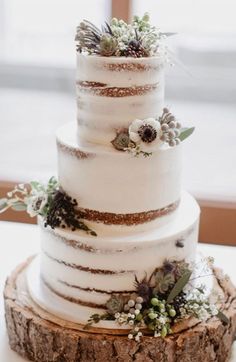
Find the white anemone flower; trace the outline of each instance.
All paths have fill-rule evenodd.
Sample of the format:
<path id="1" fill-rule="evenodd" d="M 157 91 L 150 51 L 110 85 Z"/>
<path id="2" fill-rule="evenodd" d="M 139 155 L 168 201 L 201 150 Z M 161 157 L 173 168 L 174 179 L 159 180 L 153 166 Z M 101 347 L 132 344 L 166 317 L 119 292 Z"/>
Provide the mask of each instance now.
<path id="1" fill-rule="evenodd" d="M 162 142 L 160 139 L 161 135 L 162 135 L 161 126 L 159 121 L 154 119 L 155 118 L 148 118 L 143 120 L 137 119 L 134 120 L 129 127 L 129 136 L 131 140 L 132 141 L 138 146 L 139 146 L 141 151 L 146 152 L 151 152 L 158 148 L 159 146 Z"/>
<path id="2" fill-rule="evenodd" d="M 38 194 L 33 196 L 28 199 L 27 209 L 27 213 L 32 217 L 33 217 L 41 213 L 43 210 L 48 201 L 48 196 L 47 194 L 43 192 L 39 192 Z"/>

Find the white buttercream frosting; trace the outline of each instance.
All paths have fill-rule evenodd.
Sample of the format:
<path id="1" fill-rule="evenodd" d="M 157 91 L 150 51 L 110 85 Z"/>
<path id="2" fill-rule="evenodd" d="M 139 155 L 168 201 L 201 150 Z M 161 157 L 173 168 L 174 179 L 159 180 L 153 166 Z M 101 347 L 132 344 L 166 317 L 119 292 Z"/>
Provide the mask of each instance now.
<path id="1" fill-rule="evenodd" d="M 78 134 L 81 141 L 84 140 L 96 143 L 108 144 L 115 136 L 117 129 L 124 127 L 128 128 L 129 124 L 136 118 L 145 118 L 159 116 L 164 105 L 164 59 L 160 57 L 135 58 L 88 56 L 78 53 L 77 56 L 77 106 Z M 151 89 L 139 94 L 120 96 L 99 95 L 94 92 L 95 88 L 99 88 L 104 92 L 112 88 L 111 92 L 125 88 L 130 88 L 131 92 L 138 88 L 146 86 Z M 80 87 L 81 82 L 87 82 L 100 83 L 100 86 L 87 87 L 86 92 Z"/>
<path id="2" fill-rule="evenodd" d="M 110 297 L 109 292 L 133 291 L 135 274 L 140 279 L 146 275 L 150 275 L 156 267 L 160 267 L 166 259 L 194 261 L 198 235 L 199 208 L 196 202 L 190 195 L 185 193 L 174 221 L 158 229 L 148 232 L 120 237 L 90 237 L 81 232 L 73 232 L 61 229 L 51 230 L 42 226 L 41 231 L 42 251 L 40 259 L 41 275 L 46 282 L 46 286 L 41 280 L 36 282 L 37 287 L 32 285 L 33 281 L 29 280 L 32 297 L 43 307 L 55 314 L 78 323 L 85 323 L 91 314 L 96 312 L 96 308 L 72 302 L 61 297 L 60 295 L 87 303 L 93 303 L 103 306 Z M 177 247 L 176 242 L 181 241 L 184 247 Z M 70 307 L 66 311 L 64 306 Z M 55 293 L 55 299 L 51 296 Z"/>
<path id="3" fill-rule="evenodd" d="M 78 200 L 79 207 L 104 212 L 123 214 L 145 212 L 160 209 L 174 203 L 180 199 L 181 177 L 182 149 L 181 145 L 171 148 L 165 144 L 161 147 L 150 156 L 146 158 L 141 155 L 139 157 L 135 157 L 131 154 L 114 149 L 112 145 L 103 146 L 90 144 L 80 145 L 76 139 L 75 130 L 76 126 L 72 123 L 60 128 L 57 134 L 57 140 L 62 147 L 58 147 L 59 151 L 58 156 L 58 172 L 60 185 L 69 195 Z M 162 223 L 165 218 L 168 222 L 168 216 L 162 216 L 153 227 Z M 87 157 L 77 157 L 75 154 L 82 150 Z"/>

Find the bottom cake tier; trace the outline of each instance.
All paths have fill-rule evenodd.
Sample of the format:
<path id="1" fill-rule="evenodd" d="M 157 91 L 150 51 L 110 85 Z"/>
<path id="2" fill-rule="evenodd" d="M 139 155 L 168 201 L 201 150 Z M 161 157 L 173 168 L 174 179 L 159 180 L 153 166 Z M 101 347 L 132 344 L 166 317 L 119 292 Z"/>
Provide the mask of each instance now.
<path id="1" fill-rule="evenodd" d="M 187 193 L 183 193 L 182 199 L 175 218 L 171 223 L 150 232 L 144 232 L 139 234 L 112 238 L 108 237 L 103 238 L 88 236 L 86 234 L 58 229 L 54 230 L 41 226 L 41 242 L 42 248 L 40 256 L 36 258 L 30 267 L 27 274 L 29 291 L 31 296 L 42 308 L 59 317 L 75 323 L 86 324 L 91 315 L 104 313 L 106 309 L 106 304 L 112 295 L 128 296 L 135 292 L 135 283 L 151 276 L 155 269 L 161 267 L 165 260 L 185 261 L 189 262 L 194 261 L 196 254 L 196 248 L 198 237 L 199 207 L 195 200 Z M 114 323 L 106 321 L 100 321 L 97 327 L 114 328 Z M 121 325 L 115 328 L 128 328 Z"/>
<path id="2" fill-rule="evenodd" d="M 26 271 L 33 259 L 29 260 L 18 267 L 7 280 L 4 293 L 6 321 L 10 347 L 25 358 L 37 362 L 57 362 L 61 361 L 68 362 L 118 362 L 144 362 L 159 362 L 163 361 L 174 362 L 226 362 L 235 360 L 230 358 L 232 345 L 236 330 L 236 290 L 229 280 L 223 277 L 222 272 L 218 269 L 213 269 L 216 282 L 216 290 L 221 293 L 222 311 L 230 322 L 226 323 L 215 317 L 203 322 L 193 319 L 186 320 L 176 325 L 172 334 L 164 338 L 145 335 L 139 343 L 119 334 L 118 330 L 112 332 L 109 330 L 92 328 L 82 331 L 78 325 L 55 316 L 42 308 L 34 302 L 28 292 L 26 280 Z"/>

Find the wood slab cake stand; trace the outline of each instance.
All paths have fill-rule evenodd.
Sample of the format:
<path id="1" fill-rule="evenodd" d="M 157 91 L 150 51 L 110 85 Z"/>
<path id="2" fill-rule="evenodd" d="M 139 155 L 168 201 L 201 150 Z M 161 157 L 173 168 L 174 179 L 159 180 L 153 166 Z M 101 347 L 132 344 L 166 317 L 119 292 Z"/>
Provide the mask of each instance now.
<path id="1" fill-rule="evenodd" d="M 193 319 L 175 326 L 173 334 L 163 339 L 150 336 L 144 336 L 140 343 L 127 339 L 127 330 L 123 336 L 120 330 L 113 330 L 93 328 L 85 331 L 82 326 L 62 320 L 50 314 L 36 305 L 30 297 L 26 285 L 25 271 L 32 260 L 31 258 L 19 266 L 6 281 L 4 293 L 6 322 L 10 346 L 16 352 L 27 359 L 39 362 L 101 362 L 128 362 L 132 361 L 141 362 L 218 362 L 225 362 L 229 359 L 236 330 L 236 290 L 230 281 L 222 277 L 222 272 L 218 269 L 214 270 L 218 285 L 218 289 L 224 298 L 224 312 L 231 322 L 226 324 L 216 318 L 212 318 L 203 323 Z"/>

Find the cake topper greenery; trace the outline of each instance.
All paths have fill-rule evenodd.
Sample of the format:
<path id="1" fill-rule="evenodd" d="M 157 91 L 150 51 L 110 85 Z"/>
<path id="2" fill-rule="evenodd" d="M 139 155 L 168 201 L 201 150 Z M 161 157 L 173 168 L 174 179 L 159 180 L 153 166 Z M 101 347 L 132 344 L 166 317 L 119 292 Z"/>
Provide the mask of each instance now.
<path id="1" fill-rule="evenodd" d="M 155 269 L 149 278 L 146 277 L 139 281 L 136 276 L 134 284 L 136 291 L 130 295 L 113 294 L 106 304 L 106 311 L 103 315 L 95 314 L 91 316 L 85 328 L 90 326 L 103 320 L 110 320 L 114 321 L 119 325 L 126 325 L 131 328 L 128 333 L 128 338 L 139 342 L 144 332 L 151 333 L 156 337 L 165 337 L 169 334 L 173 333 L 172 329 L 175 324 L 193 317 L 203 321 L 215 316 L 222 320 L 224 323 L 228 323 L 228 319 L 220 309 L 220 297 L 216 295 L 213 303 L 207 296 L 205 284 L 199 284 L 194 286 L 193 282 L 203 277 L 212 275 L 213 257 L 201 259 L 200 264 L 200 274 L 196 274 L 196 270 L 199 270 L 199 266 L 197 263 L 192 265 L 183 261 L 172 261 L 166 260 L 160 268 Z"/>
<path id="2" fill-rule="evenodd" d="M 53 177 L 48 181 L 47 186 L 37 181 L 30 182 L 30 184 L 22 184 L 16 185 L 14 189 L 8 193 L 6 198 L 0 199 L 0 213 L 10 209 L 17 211 L 26 211 L 31 217 L 38 216 L 43 217 L 45 227 L 49 225 L 53 229 L 57 227 L 69 228 L 73 231 L 78 229 L 86 232 L 91 235 L 96 236 L 96 233 L 87 226 L 82 220 L 82 216 L 76 211 L 77 201 L 69 196 L 60 188 L 57 180 Z"/>
<path id="3" fill-rule="evenodd" d="M 90 22 L 86 20 L 82 21 L 77 28 L 76 36 L 75 39 L 77 43 L 77 50 L 80 52 L 85 52 L 88 54 L 95 54 L 103 56 L 119 56 L 139 58 L 140 57 L 147 57 L 165 53 L 165 47 L 163 44 L 163 40 L 167 34 L 161 33 L 157 27 L 151 25 L 150 22 L 149 16 L 146 12 L 143 17 L 134 16 L 131 24 L 127 24 L 125 21 L 114 18 L 108 23 L 107 23 L 100 29 Z"/>
<path id="4" fill-rule="evenodd" d="M 170 148 L 178 145 L 193 133 L 195 127 L 187 128 L 183 128 L 180 122 L 178 122 L 173 114 L 165 107 L 162 114 L 159 118 L 136 119 L 130 124 L 129 128 L 123 128 L 118 130 L 115 139 L 111 141 L 112 145 L 119 151 L 126 151 L 136 156 L 142 155 L 146 157 L 150 156 L 152 153 L 163 145 L 168 145 Z"/>

